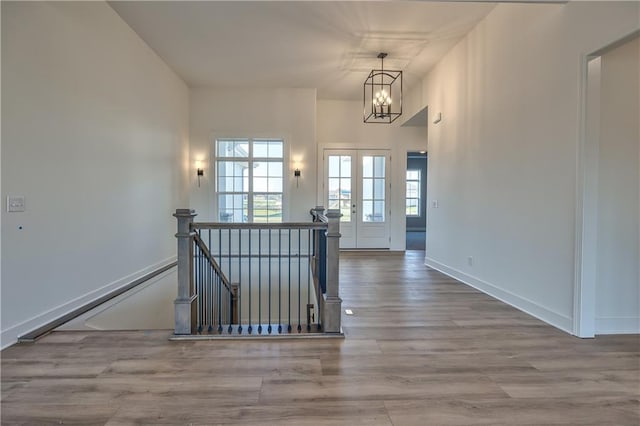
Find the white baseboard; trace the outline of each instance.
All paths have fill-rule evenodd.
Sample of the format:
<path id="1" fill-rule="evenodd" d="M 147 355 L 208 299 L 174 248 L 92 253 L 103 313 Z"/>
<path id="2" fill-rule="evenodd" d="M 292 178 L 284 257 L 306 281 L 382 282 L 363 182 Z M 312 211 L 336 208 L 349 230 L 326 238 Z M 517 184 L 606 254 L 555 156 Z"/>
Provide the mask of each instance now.
<path id="1" fill-rule="evenodd" d="M 53 321 L 107 294 L 127 285 L 132 282 L 152 272 L 168 265 L 176 261 L 177 257 L 172 255 L 172 257 L 142 269 L 85 294 L 26 320 L 2 330 L 0 333 L 0 350 L 16 343 L 19 337 L 27 333 Z"/>
<path id="2" fill-rule="evenodd" d="M 596 317 L 595 332 L 596 335 L 609 334 L 640 334 L 640 317 Z"/>
<path id="3" fill-rule="evenodd" d="M 571 334 L 573 329 L 572 319 L 569 317 L 550 310 L 543 306 L 473 276 L 467 274 L 454 268 L 449 267 L 429 257 L 425 257 L 425 264 L 430 267 L 483 292 L 499 300 L 547 323 L 561 330 Z"/>

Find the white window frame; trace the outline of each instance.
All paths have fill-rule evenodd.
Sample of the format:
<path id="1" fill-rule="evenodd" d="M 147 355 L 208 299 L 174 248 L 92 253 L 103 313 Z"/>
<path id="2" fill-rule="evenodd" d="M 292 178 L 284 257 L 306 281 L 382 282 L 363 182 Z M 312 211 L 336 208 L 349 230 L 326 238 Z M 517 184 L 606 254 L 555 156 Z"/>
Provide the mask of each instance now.
<path id="1" fill-rule="evenodd" d="M 280 222 L 268 222 L 271 223 L 278 223 L 285 222 L 288 215 L 288 197 L 287 190 L 289 182 L 286 165 L 287 163 L 287 154 L 285 137 L 254 137 L 240 136 L 226 137 L 218 136 L 213 138 L 212 154 L 213 162 L 212 160 L 214 181 L 213 191 L 214 197 L 214 220 L 221 220 L 220 214 L 219 195 L 247 195 L 247 221 L 242 220 L 242 223 L 254 223 L 254 208 L 253 204 L 255 195 L 280 195 L 282 200 L 281 213 L 281 218 Z M 248 165 L 248 191 L 242 192 L 233 191 L 229 192 L 225 191 L 220 193 L 218 190 L 220 177 L 218 176 L 219 162 L 230 161 L 246 162 Z M 280 163 L 282 166 L 282 192 L 253 192 L 253 165 L 257 162 L 267 162 Z M 238 141 L 246 141 L 248 144 L 248 152 L 247 157 L 218 157 L 218 142 L 223 142 Z M 254 143 L 257 141 L 278 141 L 282 143 L 282 157 L 253 157 Z M 241 223 L 237 221 L 232 221 L 235 223 Z"/>
<path id="2" fill-rule="evenodd" d="M 407 169 L 406 179 L 405 198 L 405 213 L 407 217 L 421 217 L 421 199 L 422 195 L 421 180 L 422 174 L 420 169 Z M 407 196 L 407 190 L 409 182 L 417 182 L 417 197 L 411 197 Z M 417 212 L 416 214 L 407 214 L 407 202 L 410 200 L 416 200 Z M 409 179 L 409 172 L 418 172 L 418 179 Z"/>

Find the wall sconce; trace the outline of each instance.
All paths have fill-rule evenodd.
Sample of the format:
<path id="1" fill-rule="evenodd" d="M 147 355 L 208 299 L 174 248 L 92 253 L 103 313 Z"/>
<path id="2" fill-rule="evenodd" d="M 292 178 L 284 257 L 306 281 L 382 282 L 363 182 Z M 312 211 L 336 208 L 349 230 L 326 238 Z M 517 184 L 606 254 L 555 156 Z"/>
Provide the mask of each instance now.
<path id="1" fill-rule="evenodd" d="M 197 162 L 196 160 L 196 166 L 198 181 L 198 187 L 200 187 L 200 177 L 204 175 L 204 171 L 202 167 L 202 162 L 198 160 Z"/>
<path id="2" fill-rule="evenodd" d="M 292 158 L 292 168 L 294 169 L 293 174 L 293 175 L 296 179 L 296 188 L 300 187 L 299 186 L 299 179 L 301 176 L 301 169 L 304 164 L 302 160 L 304 158 L 300 155 L 294 155 Z"/>

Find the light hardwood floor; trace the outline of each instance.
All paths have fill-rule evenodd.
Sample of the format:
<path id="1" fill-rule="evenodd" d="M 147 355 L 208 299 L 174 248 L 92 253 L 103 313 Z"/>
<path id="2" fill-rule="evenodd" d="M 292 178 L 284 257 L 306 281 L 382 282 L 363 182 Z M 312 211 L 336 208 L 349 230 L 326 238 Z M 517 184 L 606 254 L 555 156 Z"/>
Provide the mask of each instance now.
<path id="1" fill-rule="evenodd" d="M 342 307 L 354 310 L 354 316 L 343 316 L 345 339 L 168 342 L 169 331 L 137 332 L 55 332 L 30 345 L 17 345 L 2 351 L 2 424 L 109 424 L 177 424 L 405 425 L 520 424 L 640 425 L 640 336 L 606 336 L 585 340 L 572 337 L 422 265 L 424 252 L 409 252 L 405 255 L 384 253 L 346 254 L 341 257 Z"/>

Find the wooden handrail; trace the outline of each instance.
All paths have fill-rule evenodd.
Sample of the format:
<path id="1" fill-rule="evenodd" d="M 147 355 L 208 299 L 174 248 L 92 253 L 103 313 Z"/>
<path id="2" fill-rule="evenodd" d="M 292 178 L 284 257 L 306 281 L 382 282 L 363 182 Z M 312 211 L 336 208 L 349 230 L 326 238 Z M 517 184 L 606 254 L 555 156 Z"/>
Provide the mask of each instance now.
<path id="1" fill-rule="evenodd" d="M 320 222 L 295 222 L 273 223 L 248 223 L 226 222 L 194 222 L 190 225 L 192 230 L 203 229 L 280 229 L 300 229 L 302 230 L 309 229 L 313 230 L 318 229 L 327 229 L 327 224 Z"/>
<path id="2" fill-rule="evenodd" d="M 231 284 L 228 279 L 224 274 L 216 261 L 212 256 L 208 248 L 196 232 L 194 235 L 194 241 L 198 246 L 206 258 L 210 263 L 216 274 L 220 277 L 222 282 L 227 289 L 232 293 L 232 288 Z"/>
<path id="3" fill-rule="evenodd" d="M 322 210 L 318 207 L 314 209 L 310 209 L 310 213 L 314 219 L 314 223 L 322 223 L 326 224 L 328 223 L 328 219 L 324 213 L 323 214 L 324 210 Z"/>

